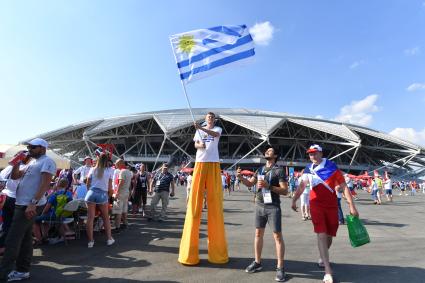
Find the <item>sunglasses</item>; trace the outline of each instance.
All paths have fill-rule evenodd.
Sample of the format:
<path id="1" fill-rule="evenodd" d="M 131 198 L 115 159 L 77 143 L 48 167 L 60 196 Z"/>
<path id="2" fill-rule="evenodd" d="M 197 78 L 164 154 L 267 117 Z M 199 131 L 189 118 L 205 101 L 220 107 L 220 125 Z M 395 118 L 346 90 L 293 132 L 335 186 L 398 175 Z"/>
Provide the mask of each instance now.
<path id="1" fill-rule="evenodd" d="M 28 145 L 27 148 L 30 149 L 35 149 L 39 147 L 40 147 L 42 146 L 34 145 Z"/>

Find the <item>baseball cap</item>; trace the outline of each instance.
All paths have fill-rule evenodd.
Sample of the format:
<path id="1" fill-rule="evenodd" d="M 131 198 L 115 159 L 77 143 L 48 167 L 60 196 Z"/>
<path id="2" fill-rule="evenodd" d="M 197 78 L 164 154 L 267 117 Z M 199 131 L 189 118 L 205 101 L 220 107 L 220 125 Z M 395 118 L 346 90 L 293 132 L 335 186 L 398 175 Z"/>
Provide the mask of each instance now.
<path id="1" fill-rule="evenodd" d="M 93 159 L 89 156 L 85 156 L 84 159 L 84 161 L 88 159 L 92 159 L 91 160 Z"/>
<path id="2" fill-rule="evenodd" d="M 321 146 L 320 146 L 316 144 L 312 145 L 311 145 L 307 151 L 307 153 L 323 152 L 321 151 L 323 151 Z"/>
<path id="3" fill-rule="evenodd" d="M 45 148 L 49 147 L 48 146 L 48 142 L 43 139 L 40 138 L 36 138 L 32 140 L 26 143 L 26 144 L 34 146 L 41 146 Z"/>

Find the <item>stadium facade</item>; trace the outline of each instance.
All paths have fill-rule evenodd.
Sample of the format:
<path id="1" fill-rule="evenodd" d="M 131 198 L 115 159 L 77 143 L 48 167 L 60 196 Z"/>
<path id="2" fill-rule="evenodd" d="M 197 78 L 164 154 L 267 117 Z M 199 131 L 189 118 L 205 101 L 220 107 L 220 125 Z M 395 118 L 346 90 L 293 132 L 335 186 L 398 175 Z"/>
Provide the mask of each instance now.
<path id="1" fill-rule="evenodd" d="M 218 108 L 214 109 L 198 108 L 193 110 L 196 122 L 203 122 L 206 112 L 211 111 L 217 114 L 217 123 L 223 130 L 219 148 L 223 168 L 227 168 L 236 163 L 245 168 L 254 168 L 260 164 L 265 147 L 270 143 L 279 149 L 281 165 L 299 168 L 304 167 L 308 161 L 308 157 L 305 153 L 309 145 L 317 143 L 323 146 L 325 156 L 335 161 L 343 169 L 350 172 L 371 171 L 375 169 L 389 171 L 398 175 L 413 175 L 418 176 L 424 173 L 425 157 L 425 149 L 420 146 L 400 139 L 382 132 L 356 125 L 283 113 L 258 110 Z M 98 144 L 107 145 L 112 149 L 115 158 L 121 157 L 132 163 L 143 162 L 152 168 L 165 161 L 180 165 L 193 160 L 195 153 L 192 139 L 195 131 L 190 113 L 187 109 L 174 109 L 133 114 L 124 116 L 92 120 L 68 126 L 39 135 L 49 142 L 54 151 L 69 158 L 75 166 L 87 155 L 92 155 Z"/>

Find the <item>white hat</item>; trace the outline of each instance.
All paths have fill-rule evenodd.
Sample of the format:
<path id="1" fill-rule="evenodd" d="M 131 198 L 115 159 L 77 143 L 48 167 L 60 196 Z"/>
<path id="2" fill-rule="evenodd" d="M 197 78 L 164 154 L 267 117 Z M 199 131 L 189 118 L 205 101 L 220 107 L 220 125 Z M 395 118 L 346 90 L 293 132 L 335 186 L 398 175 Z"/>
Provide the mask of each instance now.
<path id="1" fill-rule="evenodd" d="M 32 140 L 26 143 L 26 144 L 36 146 L 41 146 L 45 148 L 49 147 L 48 146 L 48 142 L 43 139 L 39 138 L 36 138 Z"/>
<path id="2" fill-rule="evenodd" d="M 322 147 L 316 144 L 312 145 L 311 145 L 307 151 L 307 153 L 322 152 Z"/>

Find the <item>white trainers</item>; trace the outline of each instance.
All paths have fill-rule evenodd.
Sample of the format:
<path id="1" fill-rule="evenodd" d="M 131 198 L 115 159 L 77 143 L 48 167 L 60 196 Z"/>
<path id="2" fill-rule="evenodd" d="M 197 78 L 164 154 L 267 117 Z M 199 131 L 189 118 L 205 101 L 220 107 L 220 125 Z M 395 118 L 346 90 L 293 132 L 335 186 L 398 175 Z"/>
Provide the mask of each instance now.
<path id="1" fill-rule="evenodd" d="M 8 274 L 8 282 L 14 281 L 18 281 L 28 279 L 30 278 L 30 273 L 28 272 L 23 272 L 13 271 Z"/>
<path id="2" fill-rule="evenodd" d="M 88 244 L 88 248 L 93 248 L 95 242 L 93 241 L 89 241 Z"/>
<path id="3" fill-rule="evenodd" d="M 107 246 L 110 246 L 114 244 L 115 242 L 116 241 L 112 238 L 108 240 L 107 241 Z"/>

